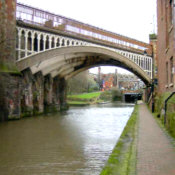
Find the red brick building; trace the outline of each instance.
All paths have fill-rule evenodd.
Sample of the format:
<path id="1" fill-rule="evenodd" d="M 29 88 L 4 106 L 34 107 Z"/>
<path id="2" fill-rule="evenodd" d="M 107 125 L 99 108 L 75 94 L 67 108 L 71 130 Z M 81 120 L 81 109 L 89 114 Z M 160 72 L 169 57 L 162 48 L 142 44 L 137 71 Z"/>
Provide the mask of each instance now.
<path id="1" fill-rule="evenodd" d="M 174 4 L 174 0 L 157 0 L 157 13 L 158 33 L 157 44 L 158 72 L 158 89 L 159 93 L 162 93 L 168 91 L 174 91 L 175 89 L 175 39 L 175 21 Z"/>

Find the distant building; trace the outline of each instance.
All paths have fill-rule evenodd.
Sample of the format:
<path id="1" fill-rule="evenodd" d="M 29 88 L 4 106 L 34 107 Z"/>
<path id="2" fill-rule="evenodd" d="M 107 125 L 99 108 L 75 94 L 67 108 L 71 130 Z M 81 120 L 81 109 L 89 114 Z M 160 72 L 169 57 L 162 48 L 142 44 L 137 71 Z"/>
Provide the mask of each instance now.
<path id="1" fill-rule="evenodd" d="M 142 81 L 136 76 L 132 74 L 118 74 L 118 88 L 122 90 L 137 90 L 144 87 L 145 86 L 143 82 L 144 81 Z"/>
<path id="2" fill-rule="evenodd" d="M 108 90 L 114 86 L 114 74 L 103 74 L 102 77 L 102 90 Z"/>
<path id="3" fill-rule="evenodd" d="M 92 74 L 91 72 L 91 75 L 94 79 L 99 85 L 100 90 L 108 90 L 113 87 L 115 87 L 121 90 L 137 90 L 144 87 L 144 83 L 136 76 L 132 74 L 121 74 L 117 72 L 117 68 L 115 72 L 116 73 L 103 74 L 99 68 L 98 74 Z"/>

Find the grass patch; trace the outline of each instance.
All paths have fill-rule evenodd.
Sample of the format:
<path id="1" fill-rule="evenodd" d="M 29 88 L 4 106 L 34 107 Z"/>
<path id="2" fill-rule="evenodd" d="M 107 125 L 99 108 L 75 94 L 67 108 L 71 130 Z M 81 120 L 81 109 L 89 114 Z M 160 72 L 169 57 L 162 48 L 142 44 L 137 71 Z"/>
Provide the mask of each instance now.
<path id="1" fill-rule="evenodd" d="M 135 175 L 136 173 L 136 148 L 137 132 L 137 128 L 138 110 L 138 106 L 136 105 L 134 110 L 123 131 L 113 151 L 108 160 L 108 161 L 100 174 L 101 175 Z"/>
<path id="2" fill-rule="evenodd" d="M 68 95 L 67 97 L 67 101 L 68 105 L 73 106 L 83 106 L 87 105 L 94 104 L 98 103 L 100 94 L 102 93 L 100 92 L 93 92 L 91 93 L 86 93 L 74 95 Z"/>
<path id="3" fill-rule="evenodd" d="M 68 101 L 70 100 L 67 101 L 68 105 L 73 106 L 83 106 L 90 105 L 90 103 L 82 101 Z"/>
<path id="4" fill-rule="evenodd" d="M 86 93 L 74 95 L 68 95 L 68 100 L 69 98 L 82 99 L 89 99 L 96 98 L 100 96 L 101 92 L 93 92 L 91 93 Z"/>

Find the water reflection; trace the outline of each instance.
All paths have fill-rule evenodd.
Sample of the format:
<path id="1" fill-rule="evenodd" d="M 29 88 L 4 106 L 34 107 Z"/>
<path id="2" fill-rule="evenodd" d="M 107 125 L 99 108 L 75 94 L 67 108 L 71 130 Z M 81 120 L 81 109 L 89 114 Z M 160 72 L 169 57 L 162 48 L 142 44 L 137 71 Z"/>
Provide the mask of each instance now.
<path id="1" fill-rule="evenodd" d="M 91 175 L 89 174 L 98 175 L 104 165 L 104 164 L 116 143 L 116 142 L 122 131 L 133 109 L 133 105 L 117 104 L 104 104 L 90 107 L 72 108 L 66 112 L 57 115 L 27 118 L 17 121 L 9 122 L 0 124 L 0 174 L 7 175 L 15 174 L 20 175 Z"/>

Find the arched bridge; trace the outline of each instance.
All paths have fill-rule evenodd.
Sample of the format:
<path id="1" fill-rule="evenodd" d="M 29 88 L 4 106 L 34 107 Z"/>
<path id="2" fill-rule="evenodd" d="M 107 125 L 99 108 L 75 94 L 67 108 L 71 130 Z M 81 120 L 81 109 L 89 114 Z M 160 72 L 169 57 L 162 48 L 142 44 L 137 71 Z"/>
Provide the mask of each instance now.
<path id="1" fill-rule="evenodd" d="M 115 65 L 127 69 L 135 74 L 144 81 L 147 85 L 151 83 L 152 73 L 152 54 L 151 45 L 117 34 L 113 33 L 67 18 L 24 5 L 18 3 L 16 13 L 17 22 L 16 31 L 16 51 L 17 65 L 20 71 L 23 71 L 29 68 L 33 74 L 40 72 L 45 76 L 49 75 L 53 78 L 58 76 L 67 79 L 82 71 L 95 66 L 102 65 Z"/>
<path id="2" fill-rule="evenodd" d="M 14 0 L 9 1 L 2 1 L 0 14 L 2 17 L 0 25 L 1 42 L 0 53 L 1 57 L 0 68 L 0 82 L 0 93 L 1 91 L 0 100 L 0 120 L 19 118 L 24 115 L 30 115 L 52 111 L 58 111 L 62 108 L 66 107 L 66 79 L 67 79 L 82 71 L 95 66 L 104 65 L 115 65 L 126 69 L 132 72 L 142 79 L 148 87 L 151 83 L 152 75 L 152 45 L 124 36 L 114 33 L 58 15 L 18 3 Z"/>

